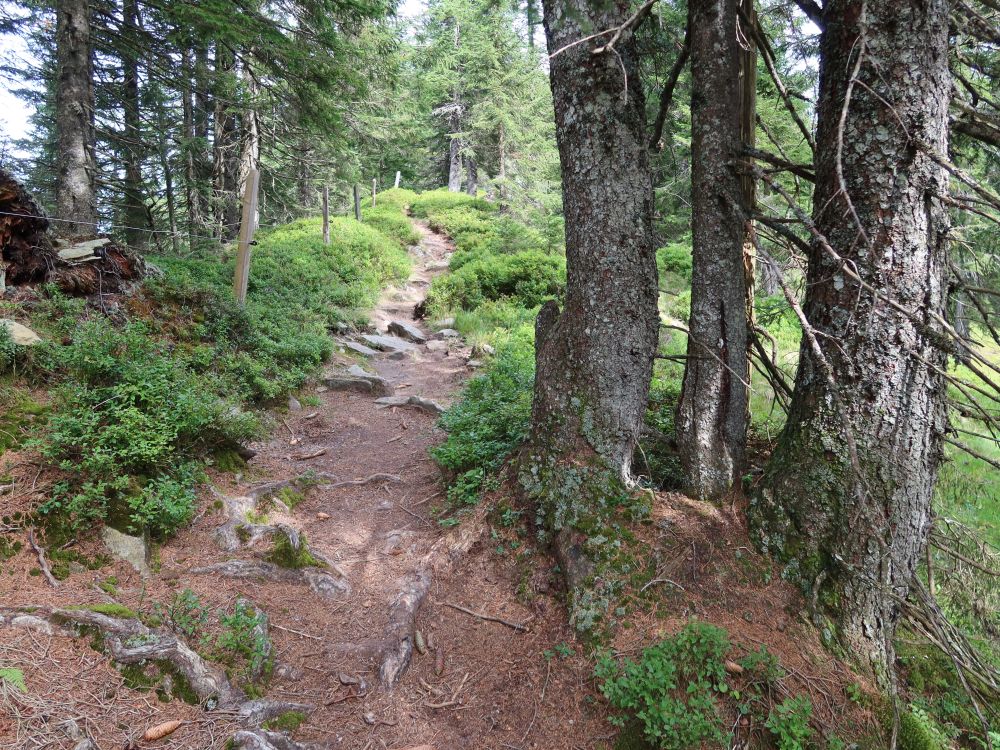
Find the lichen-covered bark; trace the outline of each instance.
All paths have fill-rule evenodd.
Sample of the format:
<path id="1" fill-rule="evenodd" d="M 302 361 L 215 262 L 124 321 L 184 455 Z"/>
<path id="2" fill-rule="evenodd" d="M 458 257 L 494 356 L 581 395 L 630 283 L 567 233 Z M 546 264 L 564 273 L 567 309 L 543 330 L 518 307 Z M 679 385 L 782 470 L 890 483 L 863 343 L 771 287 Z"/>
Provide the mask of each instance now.
<path id="1" fill-rule="evenodd" d="M 737 0 L 692 0 L 688 1 L 692 76 L 692 204 L 693 266 L 687 361 L 676 426 L 686 493 L 700 499 L 717 499 L 728 492 L 741 473 L 745 443 L 749 392 L 749 371 L 747 355 L 747 308 L 744 257 L 745 220 L 743 206 L 745 193 L 735 166 L 741 150 L 741 49 L 737 32 Z"/>
<path id="2" fill-rule="evenodd" d="M 56 6 L 56 56 L 57 60 L 56 107 L 55 116 L 59 157 L 56 185 L 56 211 L 59 218 L 66 221 L 59 226 L 60 234 L 72 235 L 93 234 L 96 230 L 96 167 L 94 153 L 94 101 L 92 53 L 88 0 L 61 0 Z"/>
<path id="3" fill-rule="evenodd" d="M 544 527 L 556 537 L 572 587 L 588 576 L 588 555 L 582 551 L 588 532 L 583 519 L 613 505 L 630 478 L 631 460 L 645 411 L 658 331 L 655 245 L 651 228 L 653 201 L 647 153 L 643 97 L 634 42 L 627 35 L 618 41 L 615 52 L 592 53 L 602 40 L 592 40 L 567 49 L 551 60 L 550 79 L 554 102 L 563 187 L 568 281 L 563 311 L 551 302 L 542 309 L 536 325 L 536 371 L 532 432 L 522 466 L 522 479 L 529 494 L 538 499 Z M 545 26 L 550 53 L 590 34 L 618 26 L 631 14 L 630 2 L 589 3 L 581 0 L 547 0 L 544 4 Z"/>
<path id="4" fill-rule="evenodd" d="M 935 368 L 944 366 L 944 357 L 934 343 L 938 327 L 932 315 L 944 315 L 947 214 L 939 196 L 947 192 L 948 176 L 917 143 L 922 143 L 940 155 L 947 154 L 948 58 L 948 0 L 899 0 L 866 4 L 860 0 L 831 0 L 826 4 L 822 51 L 814 222 L 830 244 L 883 298 L 861 290 L 818 241 L 811 248 L 804 309 L 833 372 L 842 409 L 807 341 L 803 343 L 790 415 L 750 513 L 761 545 L 788 563 L 787 573 L 801 581 L 819 613 L 827 615 L 825 635 L 838 641 L 883 679 L 892 661 L 891 638 L 898 615 L 898 600 L 906 596 L 928 532 L 931 497 L 941 452 L 940 437 L 945 425 L 945 387 Z M 845 444 L 845 416 L 858 446 L 859 483 Z M 916 320 L 889 307 L 887 296 L 916 314 Z"/>

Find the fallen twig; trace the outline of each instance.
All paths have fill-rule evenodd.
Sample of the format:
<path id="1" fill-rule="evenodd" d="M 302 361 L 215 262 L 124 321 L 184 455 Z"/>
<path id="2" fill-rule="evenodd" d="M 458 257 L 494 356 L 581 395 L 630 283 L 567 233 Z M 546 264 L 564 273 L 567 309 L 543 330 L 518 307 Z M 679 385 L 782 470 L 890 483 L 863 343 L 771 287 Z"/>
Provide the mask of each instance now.
<path id="1" fill-rule="evenodd" d="M 297 630 L 285 627 L 272 623 L 271 623 L 270 627 L 286 632 L 307 638 L 319 641 L 324 640 L 320 637 L 316 636 Z"/>
<path id="2" fill-rule="evenodd" d="M 29 528 L 28 537 L 29 542 L 36 554 L 42 571 L 46 579 L 53 588 L 59 588 L 59 581 L 53 575 L 45 556 L 45 550 L 36 543 L 34 535 L 34 527 Z"/>
<path id="3" fill-rule="evenodd" d="M 437 703 L 425 703 L 424 706 L 434 709 L 444 708 L 456 704 L 458 696 L 465 685 L 469 677 L 469 673 L 466 672 L 458 687 L 453 693 L 451 697 L 448 701 Z"/>
<path id="4" fill-rule="evenodd" d="M 497 617 L 477 612 L 459 605 L 453 603 L 445 602 L 444 605 L 479 619 L 499 623 L 518 631 L 528 632 L 529 628 L 524 624 L 516 623 Z"/>

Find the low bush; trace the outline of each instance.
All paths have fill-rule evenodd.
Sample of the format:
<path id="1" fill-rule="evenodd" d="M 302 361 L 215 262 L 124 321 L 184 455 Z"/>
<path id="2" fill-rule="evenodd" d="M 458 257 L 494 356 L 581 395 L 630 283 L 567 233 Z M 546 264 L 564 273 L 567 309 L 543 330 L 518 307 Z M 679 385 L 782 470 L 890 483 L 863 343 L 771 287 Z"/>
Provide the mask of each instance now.
<path id="1" fill-rule="evenodd" d="M 425 192 L 415 197 L 410 204 L 410 210 L 415 217 L 425 218 L 434 212 L 461 206 L 469 207 L 487 212 L 495 211 L 495 206 L 487 201 L 479 198 L 473 197 L 461 192 L 453 192 L 443 189 Z"/>
<path id="2" fill-rule="evenodd" d="M 692 275 L 692 254 L 691 239 L 688 237 L 681 241 L 670 244 L 657 250 L 657 264 L 661 275 L 672 273 L 678 276 L 689 286 Z"/>
<path id="3" fill-rule="evenodd" d="M 463 505 L 475 502 L 487 477 L 498 469 L 510 454 L 526 437 L 530 426 L 530 415 L 534 376 L 533 336 L 530 327 L 522 327 L 498 345 L 497 353 L 489 362 L 484 373 L 469 382 L 460 401 L 442 416 L 440 424 L 448 434 L 447 439 L 430 452 L 438 464 L 449 471 L 455 478 L 449 491 L 449 499 L 453 505 Z"/>
<path id="4" fill-rule="evenodd" d="M 421 235 L 414 228 L 411 222 L 397 206 L 379 204 L 376 208 L 367 209 L 363 214 L 363 222 L 389 237 L 393 238 L 404 247 L 416 244 L 420 239 Z"/>
<path id="5" fill-rule="evenodd" d="M 726 631 L 707 623 L 693 622 L 683 628 L 678 634 L 644 650 L 638 662 L 627 660 L 620 666 L 610 657 L 601 658 L 596 670 L 601 692 L 621 714 L 611 717 L 611 722 L 623 727 L 632 719 L 638 720 L 648 741 L 660 750 L 686 750 L 706 742 L 723 743 L 726 737 L 716 698 L 728 690 L 724 665 L 725 657 L 730 645 Z"/>
<path id="6" fill-rule="evenodd" d="M 436 279 L 428 296 L 428 306 L 433 312 L 457 309 L 472 310 L 488 301 L 509 300 L 522 307 L 533 308 L 548 300 L 560 297 L 565 292 L 565 260 L 558 256 L 548 255 L 538 251 L 525 251 L 507 255 L 493 255 L 468 262 L 449 274 Z"/>
<path id="7" fill-rule="evenodd" d="M 51 347 L 49 365 L 66 379 L 54 392 L 54 402 L 44 431 L 33 444 L 44 458 L 69 473 L 40 511 L 61 516 L 73 530 L 97 520 L 108 520 L 133 532 L 146 528 L 158 535 L 171 534 L 191 517 L 195 496 L 192 488 L 199 478 L 197 460 L 222 447 L 246 441 L 258 433 L 259 421 L 216 393 L 210 378 L 192 373 L 165 345 L 149 335 L 149 328 L 136 322 L 118 330 L 101 318 L 81 325 L 68 345 Z"/>

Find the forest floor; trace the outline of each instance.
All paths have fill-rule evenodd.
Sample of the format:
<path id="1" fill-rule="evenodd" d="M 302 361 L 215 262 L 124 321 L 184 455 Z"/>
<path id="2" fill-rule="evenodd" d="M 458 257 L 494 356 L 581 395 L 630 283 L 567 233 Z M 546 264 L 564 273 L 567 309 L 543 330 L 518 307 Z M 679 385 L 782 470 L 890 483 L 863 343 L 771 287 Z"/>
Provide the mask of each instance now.
<path id="1" fill-rule="evenodd" d="M 423 327 L 427 340 L 402 356 L 384 353 L 365 359 L 343 348 L 329 365 L 328 377 L 302 407 L 277 416 L 281 424 L 240 475 L 214 473 L 194 523 L 162 546 L 145 578 L 121 560 L 96 572 L 82 570 L 54 588 L 29 570 L 38 563 L 30 549 L 11 561 L 0 582 L 2 606 L 81 607 L 118 604 L 137 612 L 158 612 L 189 591 L 206 611 L 229 610 L 240 597 L 268 616 L 275 665 L 265 696 L 315 707 L 294 733 L 295 741 L 320 747 L 357 749 L 550 748 L 610 748 L 616 733 L 593 679 L 593 663 L 567 623 L 558 572 L 544 552 L 513 556 L 512 531 L 491 523 L 489 501 L 453 529 L 441 528 L 430 509 L 443 500 L 442 476 L 427 451 L 443 439 L 434 414 L 418 407 L 376 404 L 377 394 L 336 388 L 328 383 L 356 365 L 384 379 L 398 396 L 418 396 L 447 406 L 470 376 L 470 349 L 457 338 L 444 338 Z M 789 672 L 778 690 L 811 695 L 817 721 L 833 729 L 873 721 L 859 707 L 845 704 L 843 692 L 856 678 L 820 645 L 813 628 L 792 615 L 802 609 L 797 595 L 748 544 L 737 508 L 719 509 L 672 495 L 659 495 L 640 541 L 660 563 L 651 586 L 660 593 L 614 639 L 616 653 L 632 655 L 697 616 L 728 629 L 737 657 L 767 645 Z M 224 748 L 239 724 L 231 712 L 206 710 L 129 686 L 110 660 L 83 638 L 62 638 L 40 622 L 0 631 L 0 665 L 22 670 L 29 690 L 23 695 L 0 683 L 0 748 L 75 747 L 87 735 L 100 750 L 137 747 Z M 278 503 L 257 510 L 256 523 L 294 527 L 337 575 L 339 590 L 323 597 L 300 579 L 243 578 L 195 570 L 225 561 L 262 562 L 266 545 L 242 544 L 233 552 L 220 549 L 216 531 L 227 523 L 233 499 L 247 497 L 263 484 L 302 477 L 309 471 L 317 476 L 292 509 Z M 386 290 L 370 318 L 381 333 L 394 319 L 421 327 L 411 316 L 434 274 L 444 269 L 452 247 L 446 238 L 416 224 L 424 239 L 411 251 L 415 268 L 405 287 Z M 417 643 L 408 669 L 391 689 L 379 683 L 379 669 L 400 625 L 405 632 L 407 595 L 424 575 L 431 583 L 416 612 Z M 139 739 L 147 728 L 176 718 L 185 721 L 173 734 L 152 744 Z M 16 475 L 36 470 L 10 452 L 4 458 Z M 98 538 L 80 544 L 81 553 L 96 555 L 103 550 Z M 753 734 L 733 716 L 735 733 Z"/>

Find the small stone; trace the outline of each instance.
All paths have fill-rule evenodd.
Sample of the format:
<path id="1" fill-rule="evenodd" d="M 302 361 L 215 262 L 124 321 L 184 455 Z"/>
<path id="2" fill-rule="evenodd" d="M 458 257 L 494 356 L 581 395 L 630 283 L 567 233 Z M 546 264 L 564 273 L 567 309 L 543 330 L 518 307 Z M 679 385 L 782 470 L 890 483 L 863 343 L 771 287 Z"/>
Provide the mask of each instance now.
<path id="1" fill-rule="evenodd" d="M 487 343 L 483 343 L 476 346 L 472 350 L 474 355 L 479 356 L 491 356 L 495 354 L 495 348 L 491 345 Z"/>
<path id="2" fill-rule="evenodd" d="M 322 386 L 317 386 L 315 390 L 316 393 L 323 393 L 328 391 L 329 389 L 328 387 L 321 385 Z"/>
<path id="3" fill-rule="evenodd" d="M 438 335 L 442 338 L 457 338 L 461 336 L 460 332 L 454 329 L 450 328 L 439 330 Z"/>
<path id="4" fill-rule="evenodd" d="M 446 351 L 449 349 L 449 345 L 447 341 L 441 340 L 432 340 L 427 342 L 426 347 L 429 351 Z"/>
<path id="5" fill-rule="evenodd" d="M 0 327 L 5 327 L 11 339 L 15 345 L 24 346 L 33 346 L 41 342 L 41 338 L 35 332 L 23 325 L 8 319 L 0 319 Z"/>
<path id="6" fill-rule="evenodd" d="M 317 512 L 316 515 L 317 520 L 327 520 L 331 517 L 328 513 L 322 512 Z"/>
<path id="7" fill-rule="evenodd" d="M 144 538 L 131 536 L 118 531 L 110 526 L 105 526 L 102 532 L 102 539 L 112 555 L 128 563 L 144 577 L 148 577 L 151 572 L 148 565 L 149 551 Z"/>
<path id="8" fill-rule="evenodd" d="M 274 671 L 274 675 L 279 678 L 288 681 L 300 681 L 304 675 L 303 671 L 289 664 L 282 663 L 277 666 Z"/>
<path id="9" fill-rule="evenodd" d="M 379 354 L 376 350 L 357 342 L 343 342 L 343 346 L 348 350 L 366 358 L 371 358 Z"/>
<path id="10" fill-rule="evenodd" d="M 302 411 L 302 405 L 294 396 L 290 395 L 288 398 L 288 410 L 291 412 L 297 412 Z"/>
<path id="11" fill-rule="evenodd" d="M 467 361 L 467 365 L 469 368 L 476 369 L 481 368 L 483 365 L 482 361 L 475 359 L 470 359 Z"/>
<path id="12" fill-rule="evenodd" d="M 374 713 L 370 712 L 365 712 L 363 715 L 364 722 L 370 725 L 375 725 L 377 721 L 376 717 L 375 717 Z"/>

